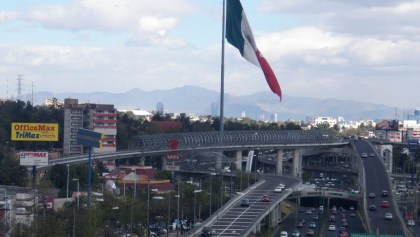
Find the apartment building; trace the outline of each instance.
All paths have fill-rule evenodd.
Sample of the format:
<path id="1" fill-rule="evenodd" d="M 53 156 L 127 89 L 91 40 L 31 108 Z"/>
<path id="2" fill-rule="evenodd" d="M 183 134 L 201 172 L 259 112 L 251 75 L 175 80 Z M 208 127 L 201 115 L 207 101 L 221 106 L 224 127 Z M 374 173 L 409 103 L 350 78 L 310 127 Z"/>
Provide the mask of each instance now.
<path id="1" fill-rule="evenodd" d="M 64 125 L 63 148 L 63 153 L 66 155 L 81 155 L 86 153 L 87 148 L 77 143 L 77 135 L 80 128 L 91 130 L 95 132 L 101 133 L 105 136 L 102 141 L 102 148 L 93 148 L 93 153 L 101 153 L 116 152 L 117 117 L 117 112 L 113 105 L 107 104 L 91 104 L 93 103 L 78 104 L 78 99 L 67 98 L 64 102 Z"/>

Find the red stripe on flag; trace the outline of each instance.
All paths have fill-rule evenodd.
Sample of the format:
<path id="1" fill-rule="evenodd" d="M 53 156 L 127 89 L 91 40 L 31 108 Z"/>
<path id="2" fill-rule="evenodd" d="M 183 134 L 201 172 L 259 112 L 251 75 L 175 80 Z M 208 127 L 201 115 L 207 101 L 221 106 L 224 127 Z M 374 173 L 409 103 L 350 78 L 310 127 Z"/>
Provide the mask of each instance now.
<path id="1" fill-rule="evenodd" d="M 267 82 L 272 92 L 276 94 L 280 97 L 280 101 L 282 98 L 282 94 L 281 89 L 278 82 L 276 77 L 272 69 L 265 58 L 262 55 L 258 49 L 257 48 L 256 55 L 256 56 L 260 64 L 262 70 L 265 76 Z"/>

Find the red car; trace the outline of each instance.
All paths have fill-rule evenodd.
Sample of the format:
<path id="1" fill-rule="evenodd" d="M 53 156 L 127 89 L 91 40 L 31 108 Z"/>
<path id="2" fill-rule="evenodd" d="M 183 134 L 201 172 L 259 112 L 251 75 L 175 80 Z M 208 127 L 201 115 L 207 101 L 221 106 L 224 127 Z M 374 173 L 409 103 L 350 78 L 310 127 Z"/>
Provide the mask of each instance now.
<path id="1" fill-rule="evenodd" d="M 270 202 L 270 199 L 268 195 L 263 195 L 262 200 L 262 202 Z"/>
<path id="2" fill-rule="evenodd" d="M 381 207 L 384 208 L 388 208 L 389 206 L 389 202 L 387 201 L 382 201 L 381 203 Z"/>

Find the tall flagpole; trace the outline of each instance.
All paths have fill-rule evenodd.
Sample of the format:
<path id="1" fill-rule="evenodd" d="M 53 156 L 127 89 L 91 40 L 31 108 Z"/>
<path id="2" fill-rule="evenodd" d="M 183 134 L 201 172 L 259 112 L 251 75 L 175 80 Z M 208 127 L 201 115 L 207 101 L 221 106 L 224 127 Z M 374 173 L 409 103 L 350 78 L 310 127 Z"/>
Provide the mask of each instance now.
<path id="1" fill-rule="evenodd" d="M 220 126 L 219 128 L 220 132 L 223 132 L 224 128 L 224 64 L 225 44 L 225 39 L 224 41 L 225 33 L 225 1 L 227 0 L 223 0 L 223 6 L 222 25 L 222 46 L 221 65 L 221 82 L 220 101 Z"/>

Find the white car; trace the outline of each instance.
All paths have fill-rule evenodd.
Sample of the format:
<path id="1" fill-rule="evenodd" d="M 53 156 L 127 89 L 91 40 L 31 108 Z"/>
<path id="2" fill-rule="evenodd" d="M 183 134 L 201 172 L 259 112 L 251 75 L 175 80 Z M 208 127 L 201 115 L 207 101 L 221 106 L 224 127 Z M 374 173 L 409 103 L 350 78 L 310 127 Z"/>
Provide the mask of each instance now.
<path id="1" fill-rule="evenodd" d="M 328 230 L 331 231 L 335 231 L 336 230 L 336 226 L 334 225 L 329 225 Z"/>
<path id="2" fill-rule="evenodd" d="M 386 213 L 384 217 L 385 220 L 392 220 L 393 219 L 393 215 L 390 213 Z"/>
<path id="3" fill-rule="evenodd" d="M 282 192 L 283 190 L 283 188 L 279 186 L 277 186 L 274 190 L 274 192 Z"/>
<path id="4" fill-rule="evenodd" d="M 280 236 L 281 237 L 288 237 L 288 235 L 287 231 L 281 231 Z"/>
<path id="5" fill-rule="evenodd" d="M 414 220 L 411 220 L 411 219 L 407 221 L 407 225 L 410 226 L 415 226 L 415 224 Z"/>

